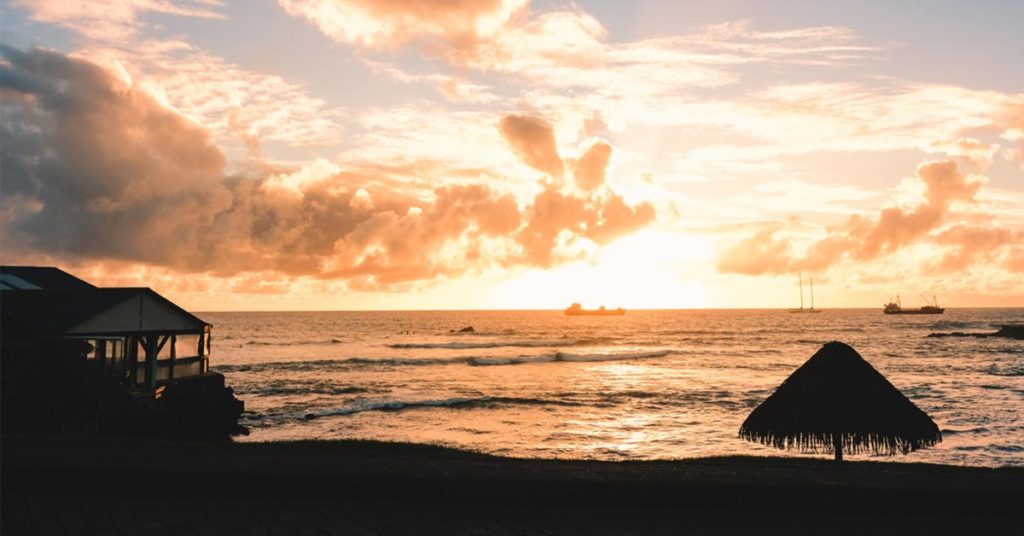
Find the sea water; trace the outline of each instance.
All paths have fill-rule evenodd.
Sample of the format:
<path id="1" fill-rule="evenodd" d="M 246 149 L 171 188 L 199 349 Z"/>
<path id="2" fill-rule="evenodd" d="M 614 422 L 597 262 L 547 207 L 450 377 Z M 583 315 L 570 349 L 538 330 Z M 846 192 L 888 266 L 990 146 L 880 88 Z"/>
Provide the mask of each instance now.
<path id="1" fill-rule="evenodd" d="M 736 433 L 749 412 L 827 341 L 838 340 L 848 343 L 939 425 L 944 440 L 936 447 L 885 459 L 987 466 L 1024 465 L 1024 341 L 996 338 L 929 338 L 927 334 L 957 331 L 994 331 L 1001 324 L 1024 323 L 1024 309 L 948 309 L 944 315 L 888 316 L 876 310 L 828 310 L 814 315 L 773 310 L 630 311 L 623 317 L 567 317 L 560 311 L 505 311 L 200 313 L 213 327 L 212 370 L 223 373 L 247 407 L 242 423 L 252 431 L 243 441 L 359 438 L 439 444 L 510 456 L 611 459 L 658 459 L 730 454 L 767 455 L 781 452 L 741 440 Z M 472 325 L 473 333 L 457 331 Z"/>

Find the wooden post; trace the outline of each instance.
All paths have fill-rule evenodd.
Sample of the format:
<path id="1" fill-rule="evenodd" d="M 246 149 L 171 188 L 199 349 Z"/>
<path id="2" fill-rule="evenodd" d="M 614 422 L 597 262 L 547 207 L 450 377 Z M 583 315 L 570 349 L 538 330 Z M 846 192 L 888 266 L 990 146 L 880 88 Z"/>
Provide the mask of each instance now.
<path id="1" fill-rule="evenodd" d="M 177 335 L 171 335 L 170 338 L 171 350 L 171 354 L 169 367 L 168 372 L 168 380 L 174 380 L 174 370 L 176 359 L 176 350 L 177 345 L 176 341 Z"/>
<path id="2" fill-rule="evenodd" d="M 843 458 L 842 447 L 842 438 L 840 433 L 833 432 L 832 436 L 836 462 L 841 462 Z"/>
<path id="3" fill-rule="evenodd" d="M 138 347 L 139 341 L 137 336 L 128 336 L 125 351 L 124 375 L 127 380 L 129 389 L 135 386 L 137 375 L 136 368 Z"/>
<path id="4" fill-rule="evenodd" d="M 146 363 L 146 384 L 149 389 L 155 389 L 156 385 L 156 366 L 158 350 L 158 334 L 149 334 L 144 339 L 145 343 Z"/>

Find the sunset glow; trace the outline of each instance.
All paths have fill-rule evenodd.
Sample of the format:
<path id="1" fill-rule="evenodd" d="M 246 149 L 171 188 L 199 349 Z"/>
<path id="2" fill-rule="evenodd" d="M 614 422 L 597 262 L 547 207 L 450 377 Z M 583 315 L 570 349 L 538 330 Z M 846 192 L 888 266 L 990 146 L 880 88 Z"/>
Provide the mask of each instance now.
<path id="1" fill-rule="evenodd" d="M 1024 70 L 1020 66 L 1022 3 L 993 1 L 887 11 L 886 2 L 844 2 L 779 9 L 756 1 L 727 3 L 491 0 L 456 2 L 370 2 L 362 0 L 283 0 L 258 3 L 199 0 L 101 2 L 2 0 L 0 250 L 3 264 L 58 265 L 100 286 L 149 286 L 191 310 L 560 309 L 576 301 L 586 307 L 667 308 L 797 307 L 799 274 L 813 279 L 819 308 L 878 307 L 899 293 L 912 305 L 934 294 L 949 307 L 1024 306 Z"/>

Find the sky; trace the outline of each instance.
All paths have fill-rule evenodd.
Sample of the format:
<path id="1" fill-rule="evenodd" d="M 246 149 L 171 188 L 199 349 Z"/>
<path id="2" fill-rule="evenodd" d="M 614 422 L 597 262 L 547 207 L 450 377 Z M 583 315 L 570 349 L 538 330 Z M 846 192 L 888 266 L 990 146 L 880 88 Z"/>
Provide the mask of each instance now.
<path id="1" fill-rule="evenodd" d="M 0 261 L 6 264 L 56 265 L 102 286 L 148 286 L 194 311 L 563 308 L 572 303 L 633 308 L 729 308 L 798 307 L 800 277 L 813 282 L 816 307 L 878 307 L 897 295 L 910 307 L 935 297 L 947 307 L 1024 306 L 1024 33 L 1024 3 L 1015 1 L 777 1 L 274 0 L 0 0 Z"/>

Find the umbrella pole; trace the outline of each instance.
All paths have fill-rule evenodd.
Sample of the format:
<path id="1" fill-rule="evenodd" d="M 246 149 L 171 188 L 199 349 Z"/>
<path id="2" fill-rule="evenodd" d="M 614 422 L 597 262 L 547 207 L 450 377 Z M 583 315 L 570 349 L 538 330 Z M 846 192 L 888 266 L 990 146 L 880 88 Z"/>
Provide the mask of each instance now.
<path id="1" fill-rule="evenodd" d="M 843 458 L 842 449 L 842 444 L 841 433 L 833 432 L 832 436 L 836 462 L 841 462 Z"/>

